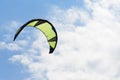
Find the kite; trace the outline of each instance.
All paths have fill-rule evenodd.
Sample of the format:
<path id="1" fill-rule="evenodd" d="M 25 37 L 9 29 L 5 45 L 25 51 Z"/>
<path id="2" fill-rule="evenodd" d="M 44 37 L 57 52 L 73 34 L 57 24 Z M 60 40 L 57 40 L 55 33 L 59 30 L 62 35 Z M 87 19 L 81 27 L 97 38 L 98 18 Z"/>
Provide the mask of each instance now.
<path id="1" fill-rule="evenodd" d="M 15 41 L 20 32 L 26 27 L 34 27 L 40 30 L 46 37 L 50 47 L 49 53 L 53 53 L 54 49 L 55 50 L 57 43 L 57 39 L 58 39 L 56 30 L 55 29 L 53 25 L 52 26 L 52 22 L 51 24 L 48 20 L 40 19 L 35 19 L 31 20 L 26 23 L 17 30 L 15 36 L 14 35 L 14 40 L 12 41 Z"/>

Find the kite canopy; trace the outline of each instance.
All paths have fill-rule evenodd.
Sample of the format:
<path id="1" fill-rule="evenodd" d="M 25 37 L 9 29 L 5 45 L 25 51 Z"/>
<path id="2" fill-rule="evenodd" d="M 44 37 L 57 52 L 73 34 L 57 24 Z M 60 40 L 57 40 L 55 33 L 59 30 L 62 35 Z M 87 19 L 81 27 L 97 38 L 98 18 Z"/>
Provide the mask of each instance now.
<path id="1" fill-rule="evenodd" d="M 15 41 L 20 32 L 25 28 L 23 27 L 30 27 L 28 26 L 34 27 L 38 29 L 42 32 L 43 32 L 43 33 L 46 37 L 50 47 L 49 53 L 53 53 L 54 49 L 56 48 L 57 42 L 57 33 L 54 27 L 49 21 L 41 19 L 34 19 L 32 20 L 31 20 L 26 23 L 17 30 L 15 36 L 14 37 L 14 41 Z"/>

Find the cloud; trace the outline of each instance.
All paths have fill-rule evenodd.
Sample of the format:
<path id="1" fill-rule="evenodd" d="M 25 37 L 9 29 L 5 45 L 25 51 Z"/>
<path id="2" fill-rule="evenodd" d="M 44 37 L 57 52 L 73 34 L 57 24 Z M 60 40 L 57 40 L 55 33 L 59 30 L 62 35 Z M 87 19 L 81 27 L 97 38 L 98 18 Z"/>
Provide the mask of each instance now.
<path id="1" fill-rule="evenodd" d="M 9 22 L 5 22 L 2 26 L 1 24 L 0 31 L 2 34 L 0 36 L 1 36 L 0 43 L 0 50 L 4 50 L 17 51 L 22 49 L 22 46 L 24 46 L 28 43 L 24 40 L 17 41 L 17 43 L 13 42 L 13 38 L 16 30 L 14 30 L 18 28 L 17 27 L 19 24 L 20 23 L 16 21 L 13 21 Z M 8 27 L 9 27 L 9 28 L 8 29 Z"/>
<path id="2" fill-rule="evenodd" d="M 119 33 L 120 35 L 119 11 L 118 7 L 119 9 L 120 2 L 117 0 L 112 0 L 109 2 L 107 2 L 103 0 L 85 0 L 85 7 L 88 9 L 83 9 L 74 7 L 68 8 L 70 9 L 63 10 L 60 8 L 56 7 L 53 9 L 54 13 L 51 18 L 52 22 L 56 28 L 58 33 L 59 38 L 57 47 L 55 51 L 52 55 L 48 54 L 48 48 L 46 39 L 41 35 L 38 33 L 34 33 L 37 37 L 37 38 L 31 45 L 30 49 L 29 49 L 23 53 L 25 54 L 18 55 L 14 55 L 10 60 L 14 62 L 17 61 L 21 63 L 22 65 L 26 66 L 27 71 L 31 74 L 31 77 L 27 78 L 27 80 L 41 80 L 39 79 L 46 80 L 97 80 L 119 80 L 120 78 L 120 60 L 118 56 L 120 56 L 120 38 Z M 89 9 L 92 12 L 88 12 Z M 42 41 L 39 40 L 44 40 Z"/>
<path id="3" fill-rule="evenodd" d="M 0 42 L 0 49 L 5 49 L 13 51 L 16 50 L 20 50 L 22 48 L 16 44 L 12 43 L 10 43 Z"/>

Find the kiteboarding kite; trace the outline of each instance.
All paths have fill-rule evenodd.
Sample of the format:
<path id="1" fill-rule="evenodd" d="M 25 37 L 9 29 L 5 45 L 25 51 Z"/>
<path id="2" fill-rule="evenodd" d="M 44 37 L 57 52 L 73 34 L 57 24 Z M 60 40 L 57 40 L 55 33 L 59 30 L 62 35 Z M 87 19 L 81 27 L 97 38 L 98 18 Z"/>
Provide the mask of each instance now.
<path id="1" fill-rule="evenodd" d="M 34 27 L 38 29 L 42 32 L 43 32 L 43 33 L 46 37 L 50 47 L 49 53 L 53 53 L 54 49 L 55 50 L 57 43 L 57 38 L 58 40 L 57 33 L 54 27 L 49 21 L 42 19 L 34 19 L 32 20 L 31 20 L 26 23 L 17 30 L 16 33 L 14 37 L 14 41 L 15 41 L 20 32 L 26 27 Z"/>

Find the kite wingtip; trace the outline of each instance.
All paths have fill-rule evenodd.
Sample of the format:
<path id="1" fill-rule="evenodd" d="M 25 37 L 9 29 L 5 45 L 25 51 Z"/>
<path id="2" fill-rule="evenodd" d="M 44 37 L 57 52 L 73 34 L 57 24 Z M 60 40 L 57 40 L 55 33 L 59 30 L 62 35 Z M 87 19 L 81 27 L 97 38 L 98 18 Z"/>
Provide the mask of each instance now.
<path id="1" fill-rule="evenodd" d="M 50 54 L 52 54 L 54 52 L 50 50 L 49 53 Z"/>
<path id="2" fill-rule="evenodd" d="M 12 40 L 15 41 L 15 38 Z"/>

